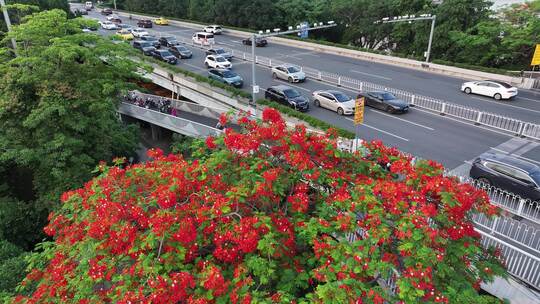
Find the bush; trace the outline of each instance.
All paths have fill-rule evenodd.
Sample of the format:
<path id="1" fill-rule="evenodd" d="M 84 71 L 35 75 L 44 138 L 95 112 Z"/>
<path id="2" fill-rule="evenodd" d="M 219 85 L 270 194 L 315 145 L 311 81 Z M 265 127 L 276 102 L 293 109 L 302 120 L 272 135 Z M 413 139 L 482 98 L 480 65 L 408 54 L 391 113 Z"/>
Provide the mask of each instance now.
<path id="1" fill-rule="evenodd" d="M 6 292 L 10 293 L 14 292 L 17 286 L 23 279 L 26 275 L 26 268 L 27 264 L 25 260 L 26 254 L 22 254 L 15 257 L 10 258 L 0 263 L 0 292 Z"/>
<path id="2" fill-rule="evenodd" d="M 0 239 L 0 264 L 4 261 L 11 258 L 18 256 L 24 252 L 21 248 L 3 239 Z"/>

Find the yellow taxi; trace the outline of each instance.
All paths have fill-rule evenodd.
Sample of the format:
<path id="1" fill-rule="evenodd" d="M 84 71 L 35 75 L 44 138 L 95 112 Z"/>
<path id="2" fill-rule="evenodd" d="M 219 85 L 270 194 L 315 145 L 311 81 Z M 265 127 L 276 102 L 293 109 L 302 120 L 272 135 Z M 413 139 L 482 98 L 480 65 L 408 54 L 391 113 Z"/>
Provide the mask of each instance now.
<path id="1" fill-rule="evenodd" d="M 155 18 L 154 23 L 157 25 L 169 25 L 169 20 L 165 18 L 161 17 L 160 17 L 156 19 Z"/>
<path id="2" fill-rule="evenodd" d="M 132 33 L 130 31 L 126 29 L 123 29 L 118 31 L 117 30 L 116 35 L 117 35 L 123 40 L 130 40 L 134 39 L 134 37 Z"/>

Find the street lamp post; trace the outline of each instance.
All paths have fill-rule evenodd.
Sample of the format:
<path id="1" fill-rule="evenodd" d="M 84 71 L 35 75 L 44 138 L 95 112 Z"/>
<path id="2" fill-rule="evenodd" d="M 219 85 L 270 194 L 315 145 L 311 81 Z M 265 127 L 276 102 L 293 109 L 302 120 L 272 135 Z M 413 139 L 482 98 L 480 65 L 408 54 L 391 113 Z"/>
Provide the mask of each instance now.
<path id="1" fill-rule="evenodd" d="M 308 31 L 328 28 L 333 27 L 337 25 L 334 21 L 328 21 L 327 24 L 322 23 L 314 23 L 314 27 L 306 28 L 299 25 L 295 29 L 291 26 L 288 27 L 288 30 L 282 31 L 278 28 L 274 29 L 273 32 L 266 30 L 266 32 L 261 31 L 260 30 L 258 34 L 254 33 L 251 38 L 252 73 L 252 103 L 255 103 L 256 99 L 256 95 L 258 92 L 258 87 L 256 84 L 256 55 L 255 57 L 256 40 L 259 39 L 277 36 L 303 32 Z"/>
<path id="2" fill-rule="evenodd" d="M 4 0 L 0 0 L 0 6 L 3 12 L 4 17 L 8 32 L 11 31 L 11 24 L 7 9 L 7 7 Z M 16 55 L 16 53 L 17 45 L 15 39 L 11 37 L 11 41 L 13 49 Z"/>
<path id="3" fill-rule="evenodd" d="M 389 23 L 406 22 L 410 23 L 414 21 L 431 20 L 431 27 L 429 39 L 428 44 L 428 48 L 426 54 L 426 58 L 425 63 L 429 63 L 431 53 L 431 49 L 434 31 L 436 19 L 436 15 L 427 14 L 423 14 L 418 16 L 412 15 L 398 16 L 381 18 L 383 19 L 374 22 L 377 24 L 380 23 Z"/>

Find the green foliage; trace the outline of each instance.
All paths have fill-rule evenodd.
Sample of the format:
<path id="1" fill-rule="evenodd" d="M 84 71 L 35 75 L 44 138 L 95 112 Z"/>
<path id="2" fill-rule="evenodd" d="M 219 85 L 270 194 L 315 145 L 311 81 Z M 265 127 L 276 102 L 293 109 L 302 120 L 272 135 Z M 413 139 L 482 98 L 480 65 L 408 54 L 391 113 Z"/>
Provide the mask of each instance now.
<path id="1" fill-rule="evenodd" d="M 171 149 L 172 153 L 177 154 L 182 154 L 185 159 L 192 159 L 195 153 L 199 150 L 205 147 L 205 145 L 203 141 L 199 139 L 179 134 L 173 134 L 172 142 L 171 145 Z"/>
<path id="2" fill-rule="evenodd" d="M 16 287 L 21 280 L 25 277 L 26 273 L 26 268 L 27 264 L 25 260 L 26 254 L 22 254 L 17 256 L 16 256 L 0 262 L 0 292 L 14 292 Z"/>
<path id="3" fill-rule="evenodd" d="M 15 38 L 20 45 L 19 57 L 0 64 L 0 150 L 6 151 L 0 156 L 0 162 L 7 162 L 33 169 L 33 186 L 42 202 L 49 204 L 57 201 L 60 194 L 67 189 L 79 186 L 90 177 L 90 173 L 100 160 L 110 161 L 115 157 L 129 154 L 135 147 L 137 137 L 133 129 L 123 126 L 115 116 L 116 98 L 122 91 L 128 88 L 127 79 L 139 77 L 134 73 L 135 64 L 119 58 L 127 53 L 125 45 L 116 45 L 96 35 L 83 34 L 80 28 L 81 19 L 67 19 L 67 14 L 60 10 L 51 10 L 32 15 L 26 22 L 14 28 L 5 39 Z"/>
<path id="4" fill-rule="evenodd" d="M 35 244 L 45 238 L 42 228 L 46 223 L 48 213 L 44 205 L 31 201 L 26 202 L 9 197 L 0 197 L 0 243 L 8 241 L 25 250 L 31 250 Z M 0 252 L 0 260 L 2 260 L 2 255 Z"/>
<path id="5" fill-rule="evenodd" d="M 9 259 L 18 256 L 23 253 L 23 250 L 17 246 L 5 240 L 1 239 L 0 240 L 0 264 Z"/>

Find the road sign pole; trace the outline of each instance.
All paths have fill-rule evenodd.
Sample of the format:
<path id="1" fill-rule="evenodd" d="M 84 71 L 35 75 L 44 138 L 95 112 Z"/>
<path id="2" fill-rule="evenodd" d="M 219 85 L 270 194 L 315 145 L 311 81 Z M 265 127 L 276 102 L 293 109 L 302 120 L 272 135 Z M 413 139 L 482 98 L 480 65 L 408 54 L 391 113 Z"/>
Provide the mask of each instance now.
<path id="1" fill-rule="evenodd" d="M 11 24 L 9 16 L 6 5 L 4 0 L 0 0 L 0 6 L 2 10 L 4 17 L 5 22 L 7 27 L 7 31 L 10 32 L 11 30 Z M 11 38 L 11 41 L 13 49 L 16 55 L 17 46 L 16 42 L 14 38 Z"/>
<path id="2" fill-rule="evenodd" d="M 253 34 L 251 40 L 252 38 L 251 45 L 252 67 L 252 103 L 255 104 L 256 100 L 256 92 L 255 94 L 256 86 L 256 79 L 255 52 L 256 38 L 256 34 Z"/>
<path id="3" fill-rule="evenodd" d="M 432 43 L 434 32 L 435 24 L 436 20 L 436 16 L 434 15 L 432 19 L 430 34 L 429 38 L 427 54 L 426 55 L 426 63 L 429 63 L 431 51 Z"/>

